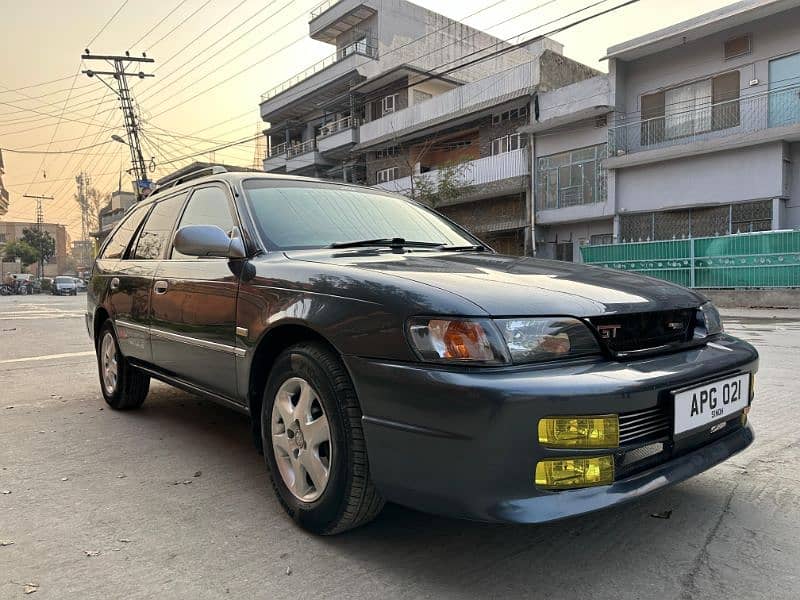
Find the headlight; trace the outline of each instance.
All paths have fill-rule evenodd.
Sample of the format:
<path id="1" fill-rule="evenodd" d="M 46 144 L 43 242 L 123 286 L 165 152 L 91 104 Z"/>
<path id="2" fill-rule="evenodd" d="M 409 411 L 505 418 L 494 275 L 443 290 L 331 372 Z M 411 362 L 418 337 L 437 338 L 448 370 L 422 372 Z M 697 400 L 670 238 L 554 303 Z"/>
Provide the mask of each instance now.
<path id="1" fill-rule="evenodd" d="M 596 339 L 587 326 L 577 319 L 566 317 L 550 317 L 546 318 L 520 319 L 506 319 L 496 320 L 509 351 L 513 363 L 524 363 L 599 354 L 600 349 Z"/>
<path id="2" fill-rule="evenodd" d="M 704 338 L 724 332 L 721 317 L 717 309 L 711 302 L 707 302 L 700 307 L 696 313 L 694 334 L 696 338 Z"/>
<path id="3" fill-rule="evenodd" d="M 410 341 L 422 360 L 436 362 L 454 362 L 488 364 L 505 364 L 509 362 L 506 350 L 496 328 L 490 320 L 477 319 L 415 318 L 409 321 L 408 330 Z"/>

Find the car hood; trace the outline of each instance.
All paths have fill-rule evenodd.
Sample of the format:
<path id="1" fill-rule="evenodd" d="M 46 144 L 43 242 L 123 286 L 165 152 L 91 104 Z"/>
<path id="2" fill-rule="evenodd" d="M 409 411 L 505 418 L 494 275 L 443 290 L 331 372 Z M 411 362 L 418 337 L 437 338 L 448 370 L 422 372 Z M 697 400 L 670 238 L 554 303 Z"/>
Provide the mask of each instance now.
<path id="1" fill-rule="evenodd" d="M 470 301 L 493 316 L 552 315 L 590 316 L 696 307 L 707 300 L 701 294 L 661 280 L 609 269 L 558 261 L 475 252 L 414 252 L 398 253 L 372 249 L 351 250 L 307 250 L 286 252 L 290 259 L 348 267 L 355 270 L 376 272 L 432 286 L 455 294 Z"/>

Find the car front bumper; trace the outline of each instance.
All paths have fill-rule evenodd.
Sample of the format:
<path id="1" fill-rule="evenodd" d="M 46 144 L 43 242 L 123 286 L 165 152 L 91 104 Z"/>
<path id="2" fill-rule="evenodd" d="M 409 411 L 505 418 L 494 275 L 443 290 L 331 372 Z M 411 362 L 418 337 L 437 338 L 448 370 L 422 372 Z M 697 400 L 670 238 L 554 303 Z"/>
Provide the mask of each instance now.
<path id="1" fill-rule="evenodd" d="M 388 500 L 437 514 L 486 521 L 536 523 L 573 516 L 624 502 L 699 474 L 747 447 L 754 439 L 753 429 L 736 418 L 718 433 L 706 429 L 675 441 L 670 432 L 658 441 L 664 451 L 620 471 L 613 484 L 556 492 L 537 488 L 533 482 L 537 461 L 547 458 L 613 454 L 620 465 L 632 451 L 655 442 L 649 439 L 611 450 L 552 450 L 538 444 L 537 423 L 544 416 L 611 413 L 624 414 L 658 407 L 671 415 L 673 390 L 734 373 L 757 371 L 759 355 L 751 345 L 726 335 L 712 344 L 690 350 L 625 362 L 589 361 L 558 365 L 454 370 L 428 365 L 389 362 L 350 356 L 344 358 L 360 399 L 372 479 Z"/>

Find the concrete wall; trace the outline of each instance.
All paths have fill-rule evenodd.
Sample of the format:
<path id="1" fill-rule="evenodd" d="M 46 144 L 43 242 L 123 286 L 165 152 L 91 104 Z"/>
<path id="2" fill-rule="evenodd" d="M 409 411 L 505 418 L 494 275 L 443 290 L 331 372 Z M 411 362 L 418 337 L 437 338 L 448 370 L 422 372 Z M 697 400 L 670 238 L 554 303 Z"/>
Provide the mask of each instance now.
<path id="1" fill-rule="evenodd" d="M 616 170 L 616 201 L 618 210 L 631 212 L 661 210 L 670 208 L 720 204 L 769 198 L 781 196 L 783 189 L 783 143 L 770 144 L 621 169 Z"/>
<path id="2" fill-rule="evenodd" d="M 768 89 L 768 63 L 771 58 L 800 51 L 800 9 L 794 9 L 721 32 L 687 44 L 626 63 L 618 70 L 618 60 L 612 59 L 610 73 L 615 74 L 620 70 L 624 76 L 618 79 L 616 93 L 622 112 L 639 113 L 641 95 L 649 93 L 736 69 L 740 71 L 741 96 L 763 92 Z M 747 33 L 751 35 L 751 54 L 725 60 L 723 50 L 725 40 Z M 749 80 L 758 79 L 757 85 L 749 86 Z"/>
<path id="3" fill-rule="evenodd" d="M 405 0 L 368 0 L 362 3 L 377 9 L 378 24 L 379 61 L 381 72 L 402 64 L 409 64 L 422 69 L 431 69 L 446 64 L 456 66 L 509 45 L 498 38 Z M 532 54 L 524 49 L 517 49 L 486 61 L 455 70 L 452 75 L 463 81 L 472 81 L 517 64 L 531 60 Z M 463 57 L 476 51 L 480 52 L 467 58 Z"/>

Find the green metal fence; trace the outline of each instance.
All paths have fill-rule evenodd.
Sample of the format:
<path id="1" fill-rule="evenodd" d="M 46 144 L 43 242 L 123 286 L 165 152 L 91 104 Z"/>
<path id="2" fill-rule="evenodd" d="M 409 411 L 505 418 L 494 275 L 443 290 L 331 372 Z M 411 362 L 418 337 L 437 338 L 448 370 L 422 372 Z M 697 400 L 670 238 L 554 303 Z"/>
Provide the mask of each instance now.
<path id="1" fill-rule="evenodd" d="M 591 246 L 581 247 L 584 263 L 644 274 L 663 279 L 689 287 L 702 288 L 775 288 L 800 287 L 800 231 L 776 231 L 701 238 Z"/>

